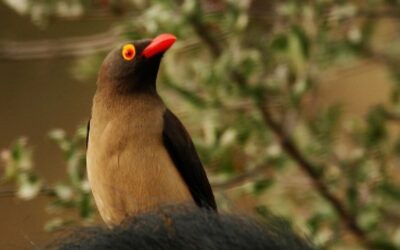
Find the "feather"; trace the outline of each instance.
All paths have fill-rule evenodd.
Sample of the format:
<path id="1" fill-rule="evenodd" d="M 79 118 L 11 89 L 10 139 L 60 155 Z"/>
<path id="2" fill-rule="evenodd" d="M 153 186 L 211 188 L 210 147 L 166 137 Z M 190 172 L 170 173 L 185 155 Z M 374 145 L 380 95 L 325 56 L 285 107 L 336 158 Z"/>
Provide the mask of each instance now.
<path id="1" fill-rule="evenodd" d="M 215 199 L 204 169 L 189 134 L 179 120 L 171 111 L 167 109 L 164 114 L 163 141 L 164 145 L 178 170 L 187 185 L 192 196 L 198 206 L 203 207 L 210 208 L 217 210 Z"/>

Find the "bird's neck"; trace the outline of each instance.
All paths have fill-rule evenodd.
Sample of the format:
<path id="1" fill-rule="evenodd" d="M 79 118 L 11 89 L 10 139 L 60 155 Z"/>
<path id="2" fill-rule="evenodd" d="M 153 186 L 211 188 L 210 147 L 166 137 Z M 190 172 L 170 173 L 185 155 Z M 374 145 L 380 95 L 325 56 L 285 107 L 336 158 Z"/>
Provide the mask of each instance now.
<path id="1" fill-rule="evenodd" d="M 93 107 L 103 110 L 104 114 L 108 113 L 112 116 L 118 113 L 123 113 L 126 111 L 130 112 L 133 110 L 141 110 L 144 112 L 160 106 L 164 107 L 164 104 L 162 100 L 155 90 L 145 90 L 129 92 L 118 93 L 108 90 L 97 90 L 93 102 Z"/>
<path id="2" fill-rule="evenodd" d="M 127 81 L 129 82 L 124 83 L 120 83 L 119 87 L 117 89 L 118 93 L 124 95 L 157 95 L 156 86 L 156 78 L 146 78 L 144 79 L 131 79 Z"/>

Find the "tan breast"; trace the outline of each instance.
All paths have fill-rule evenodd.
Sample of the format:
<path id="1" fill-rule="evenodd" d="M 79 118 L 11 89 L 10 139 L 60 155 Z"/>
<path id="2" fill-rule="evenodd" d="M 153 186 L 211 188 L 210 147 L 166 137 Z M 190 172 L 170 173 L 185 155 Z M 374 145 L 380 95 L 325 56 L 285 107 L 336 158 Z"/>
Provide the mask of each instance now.
<path id="1" fill-rule="evenodd" d="M 155 97 L 137 95 L 133 98 L 120 98 L 117 102 L 105 103 L 102 96 L 97 94 L 94 99 L 91 122 L 90 137 L 87 154 L 87 167 L 89 180 L 96 203 L 103 220 L 108 224 L 117 224 L 126 217 L 147 211 L 153 208 L 164 205 L 189 202 L 193 202 L 192 197 L 162 143 L 163 115 L 165 108 L 161 100 Z"/>

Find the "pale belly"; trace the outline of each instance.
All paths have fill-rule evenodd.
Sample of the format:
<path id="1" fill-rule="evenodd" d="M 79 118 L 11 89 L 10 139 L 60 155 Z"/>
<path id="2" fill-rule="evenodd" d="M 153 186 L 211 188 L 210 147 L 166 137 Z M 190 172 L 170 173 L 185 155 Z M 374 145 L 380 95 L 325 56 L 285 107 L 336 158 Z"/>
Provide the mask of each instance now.
<path id="1" fill-rule="evenodd" d="M 87 162 L 88 176 L 96 204 L 101 216 L 106 223 L 110 225 L 117 224 L 127 217 L 166 205 L 194 202 L 185 184 L 162 144 L 161 138 L 155 136 L 139 134 L 131 134 L 127 135 L 124 131 L 112 129 L 113 133 L 108 132 L 106 128 L 102 133 L 95 133 L 99 137 L 94 136 L 91 129 L 90 140 L 87 155 Z"/>

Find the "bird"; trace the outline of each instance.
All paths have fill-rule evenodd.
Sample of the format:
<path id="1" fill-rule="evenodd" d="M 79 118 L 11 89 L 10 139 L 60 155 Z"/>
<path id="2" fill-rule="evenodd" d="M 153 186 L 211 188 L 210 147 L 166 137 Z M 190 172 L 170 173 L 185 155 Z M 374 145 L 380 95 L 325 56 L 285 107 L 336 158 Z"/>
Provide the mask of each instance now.
<path id="1" fill-rule="evenodd" d="M 152 39 L 145 39 L 128 42 L 110 51 L 103 61 L 98 74 L 96 90 L 93 99 L 91 115 L 87 128 L 87 150 L 86 155 L 88 179 L 96 205 L 103 220 L 108 226 L 117 225 L 125 219 L 163 206 L 179 204 L 189 204 L 212 211 L 217 211 L 214 195 L 203 166 L 192 140 L 185 127 L 173 112 L 167 108 L 157 91 L 156 81 L 159 68 L 163 55 L 176 41 L 176 37 L 172 34 L 164 33 Z"/>

